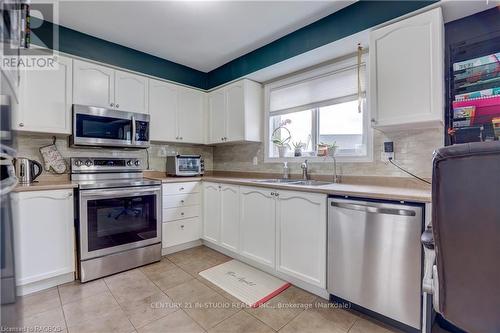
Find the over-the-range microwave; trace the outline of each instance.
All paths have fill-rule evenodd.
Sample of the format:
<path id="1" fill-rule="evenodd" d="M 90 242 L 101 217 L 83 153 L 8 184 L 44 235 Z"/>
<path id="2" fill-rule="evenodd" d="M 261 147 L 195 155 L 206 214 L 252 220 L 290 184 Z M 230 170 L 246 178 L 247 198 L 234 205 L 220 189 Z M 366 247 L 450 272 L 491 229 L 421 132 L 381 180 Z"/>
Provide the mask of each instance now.
<path id="1" fill-rule="evenodd" d="M 150 147 L 149 134 L 150 120 L 149 115 L 145 114 L 121 111 L 99 107 L 81 105 L 73 104 L 73 129 L 70 141 L 71 146 L 117 147 L 136 148 L 146 148 Z"/>

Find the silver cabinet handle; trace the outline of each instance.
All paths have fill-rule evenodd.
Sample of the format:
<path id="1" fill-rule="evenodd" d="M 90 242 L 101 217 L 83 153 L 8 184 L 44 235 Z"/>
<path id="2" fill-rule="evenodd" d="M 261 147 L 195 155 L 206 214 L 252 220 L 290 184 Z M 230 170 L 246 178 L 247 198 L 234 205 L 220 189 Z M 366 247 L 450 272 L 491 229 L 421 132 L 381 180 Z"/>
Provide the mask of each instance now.
<path id="1" fill-rule="evenodd" d="M 184 216 L 186 214 L 183 212 L 181 212 L 181 216 Z"/>
<path id="2" fill-rule="evenodd" d="M 334 206 L 340 208 L 359 211 L 370 213 L 385 214 L 393 215 L 408 216 L 415 216 L 417 212 L 410 210 L 404 209 L 388 208 L 384 208 L 371 206 L 367 206 L 358 204 L 331 202 L 331 206 Z"/>
<path id="3" fill-rule="evenodd" d="M 119 104 L 116 104 L 116 108 L 119 108 Z"/>
<path id="4" fill-rule="evenodd" d="M 178 189 L 180 190 L 178 191 L 183 191 L 184 189 L 184 187 L 182 187 Z"/>
<path id="5" fill-rule="evenodd" d="M 271 192 L 270 195 L 273 196 L 276 194 L 273 192 Z"/>
<path id="6" fill-rule="evenodd" d="M 24 127 L 24 123 L 20 122 L 22 123 L 19 123 L 19 127 Z"/>
<path id="7" fill-rule="evenodd" d="M 184 229 L 184 225 L 179 226 L 182 228 L 180 229 Z"/>
<path id="8" fill-rule="evenodd" d="M 185 201 L 183 200 L 179 201 L 183 204 Z"/>
<path id="9" fill-rule="evenodd" d="M 179 137 L 180 140 L 183 140 L 183 137 Z"/>
<path id="10" fill-rule="evenodd" d="M 110 103 L 110 106 L 113 107 L 114 105 L 114 103 Z"/>

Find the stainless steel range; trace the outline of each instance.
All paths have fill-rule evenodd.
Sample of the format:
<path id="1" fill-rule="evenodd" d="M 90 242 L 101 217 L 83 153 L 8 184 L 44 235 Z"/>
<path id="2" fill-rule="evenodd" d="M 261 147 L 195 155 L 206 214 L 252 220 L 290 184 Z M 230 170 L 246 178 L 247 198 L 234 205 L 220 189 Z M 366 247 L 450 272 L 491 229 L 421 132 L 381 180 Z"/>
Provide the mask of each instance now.
<path id="1" fill-rule="evenodd" d="M 84 282 L 150 263 L 161 259 L 161 181 L 143 179 L 141 160 L 134 158 L 93 158 L 71 158 L 71 180 L 79 183 L 77 199 L 78 218 L 76 223 L 78 247 L 79 269 L 80 280 Z"/>

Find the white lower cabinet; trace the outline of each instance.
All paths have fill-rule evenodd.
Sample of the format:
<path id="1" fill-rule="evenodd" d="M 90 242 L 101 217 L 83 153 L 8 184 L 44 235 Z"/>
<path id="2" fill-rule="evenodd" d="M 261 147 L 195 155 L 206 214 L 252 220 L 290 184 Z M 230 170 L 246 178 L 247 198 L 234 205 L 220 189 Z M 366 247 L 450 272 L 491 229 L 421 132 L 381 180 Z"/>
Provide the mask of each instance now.
<path id="1" fill-rule="evenodd" d="M 61 190 L 39 191 L 12 193 L 14 224 L 14 234 L 16 273 L 16 285 L 21 287 L 21 294 L 27 293 L 47 288 L 63 282 L 56 279 L 65 275 L 71 275 L 75 270 L 75 245 L 73 189 L 65 189 Z"/>
<path id="2" fill-rule="evenodd" d="M 216 183 L 203 182 L 203 187 L 204 203 L 203 205 L 204 213 L 203 234 L 202 239 L 215 243 L 219 243 L 219 229 L 221 212 L 220 203 L 220 187 L 222 186 Z"/>
<path id="3" fill-rule="evenodd" d="M 197 240 L 200 238 L 201 230 L 201 226 L 199 218 L 188 218 L 186 219 L 163 223 L 162 228 L 162 247 L 165 248 L 178 245 L 183 244 Z"/>
<path id="4" fill-rule="evenodd" d="M 185 244 L 190 242 L 199 241 L 201 234 L 202 225 L 201 220 L 201 199 L 200 186 L 199 182 L 182 182 L 174 183 L 164 184 L 162 188 L 163 197 L 162 200 L 163 205 L 162 216 L 162 248 L 168 248 L 174 246 Z"/>
<path id="5" fill-rule="evenodd" d="M 232 251 L 238 252 L 239 236 L 239 186 L 221 184 L 204 182 L 204 218 L 203 239 L 215 243 Z"/>
<path id="6" fill-rule="evenodd" d="M 276 269 L 280 272 L 290 275 L 314 285 L 326 288 L 326 268 L 327 210 L 326 206 L 327 202 L 327 195 L 301 192 L 283 191 L 279 190 L 276 202 L 277 206 L 276 222 L 277 226 L 277 258 Z"/>
<path id="7" fill-rule="evenodd" d="M 276 231 L 275 226 L 276 206 L 274 196 L 272 195 L 275 191 L 271 189 L 267 189 L 250 187 L 240 187 L 240 255 L 256 261 L 264 265 L 275 268 L 275 239 Z"/>
<path id="8" fill-rule="evenodd" d="M 220 245 L 232 251 L 237 252 L 239 248 L 239 186 L 222 184 L 220 190 L 220 202 L 221 206 L 220 227 Z"/>

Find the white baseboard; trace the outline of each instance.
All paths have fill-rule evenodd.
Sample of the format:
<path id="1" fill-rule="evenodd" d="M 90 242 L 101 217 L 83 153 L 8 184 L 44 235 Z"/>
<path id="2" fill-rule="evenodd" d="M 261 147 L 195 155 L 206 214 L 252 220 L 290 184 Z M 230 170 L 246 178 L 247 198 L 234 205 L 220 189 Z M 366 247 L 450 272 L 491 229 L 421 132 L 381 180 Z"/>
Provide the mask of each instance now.
<path id="1" fill-rule="evenodd" d="M 191 248 L 202 245 L 202 244 L 201 240 L 197 240 L 177 245 L 165 248 L 162 248 L 162 256 L 177 252 Z"/>
<path id="2" fill-rule="evenodd" d="M 278 272 L 274 269 L 264 265 L 255 261 L 242 256 L 219 245 L 209 242 L 211 241 L 203 240 L 203 244 L 206 246 L 233 258 L 248 264 L 258 269 L 289 282 L 296 286 L 320 297 L 329 300 L 329 294 L 326 289 L 313 285 L 291 276 Z"/>
<path id="3" fill-rule="evenodd" d="M 75 272 L 71 272 L 65 274 L 46 279 L 39 281 L 30 283 L 25 285 L 21 285 L 17 286 L 17 296 L 22 296 L 30 294 L 39 291 L 51 288 L 65 283 L 70 282 L 75 280 Z"/>

